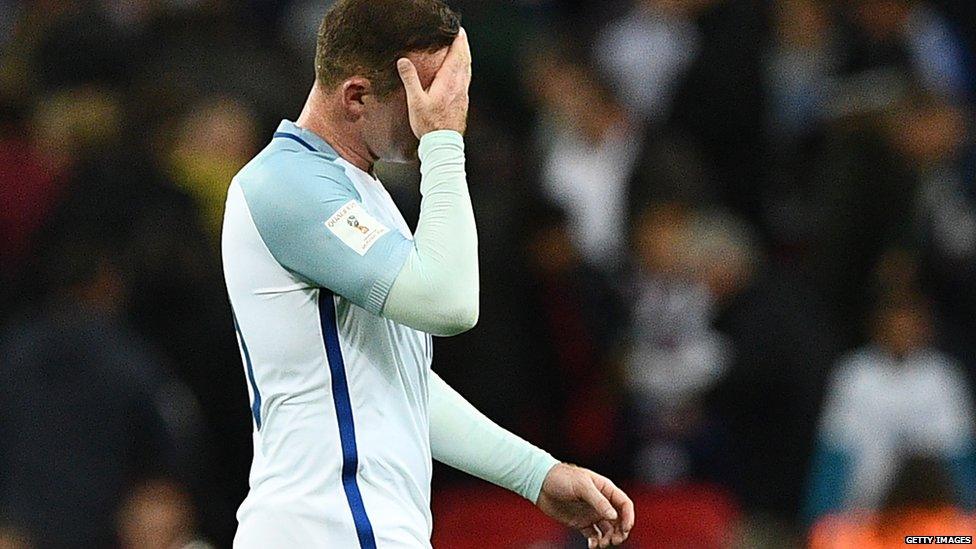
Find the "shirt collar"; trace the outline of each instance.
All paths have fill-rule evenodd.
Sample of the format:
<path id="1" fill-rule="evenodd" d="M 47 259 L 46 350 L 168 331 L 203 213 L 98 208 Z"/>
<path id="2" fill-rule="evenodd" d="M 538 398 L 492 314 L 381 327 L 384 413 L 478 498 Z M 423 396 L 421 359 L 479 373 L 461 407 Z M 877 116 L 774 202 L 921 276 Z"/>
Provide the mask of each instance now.
<path id="1" fill-rule="evenodd" d="M 317 151 L 325 154 L 332 159 L 335 160 L 338 156 L 337 152 L 323 139 L 312 131 L 301 127 L 289 120 L 282 120 L 275 133 L 283 133 L 290 134 L 299 138 Z"/>

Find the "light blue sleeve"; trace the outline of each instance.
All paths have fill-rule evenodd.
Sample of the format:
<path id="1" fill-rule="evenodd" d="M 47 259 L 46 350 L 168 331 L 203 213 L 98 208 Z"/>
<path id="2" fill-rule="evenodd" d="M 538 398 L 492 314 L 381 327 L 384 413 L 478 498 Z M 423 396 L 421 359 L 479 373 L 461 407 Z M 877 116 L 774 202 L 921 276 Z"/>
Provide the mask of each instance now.
<path id="1" fill-rule="evenodd" d="M 513 491 L 534 503 L 538 500 L 544 481 L 550 470 L 560 462 L 546 452 L 497 425 L 481 413 L 442 380 L 435 372 L 431 372 L 430 383 L 430 437 L 432 457 L 440 462 Z"/>
<path id="2" fill-rule="evenodd" d="M 326 224 L 341 208 L 352 206 L 362 208 L 361 197 L 343 169 L 317 156 L 283 150 L 276 153 L 239 180 L 254 223 L 273 257 L 286 269 L 315 285 L 330 290 L 375 314 L 380 314 L 391 287 L 413 246 L 412 242 L 391 226 L 362 253 L 338 237 Z"/>
<path id="3" fill-rule="evenodd" d="M 463 137 L 456 131 L 440 130 L 425 134 L 420 140 L 418 151 L 421 175 L 420 189 L 422 197 L 420 215 L 414 237 L 414 251 L 409 255 L 391 290 L 383 312 L 385 316 L 397 322 L 437 336 L 453 336 L 473 328 L 478 319 L 480 290 L 477 231 L 470 195 L 467 187 Z"/>

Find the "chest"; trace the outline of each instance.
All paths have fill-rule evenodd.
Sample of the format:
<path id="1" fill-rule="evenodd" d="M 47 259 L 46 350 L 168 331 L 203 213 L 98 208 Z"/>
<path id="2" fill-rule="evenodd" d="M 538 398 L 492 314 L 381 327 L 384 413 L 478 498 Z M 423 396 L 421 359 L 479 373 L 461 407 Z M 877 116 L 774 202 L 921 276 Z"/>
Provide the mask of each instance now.
<path id="1" fill-rule="evenodd" d="M 381 317 L 360 310 L 349 312 L 350 332 L 359 332 L 359 340 L 379 343 L 374 353 L 385 354 L 386 363 L 402 363 L 413 364 L 422 370 L 429 368 L 432 358 L 432 339 L 430 335 Z M 407 239 L 413 240 L 412 231 L 390 195 L 379 180 L 347 163 L 340 160 L 359 194 L 362 205 L 369 213 L 382 223 L 399 232 Z"/>

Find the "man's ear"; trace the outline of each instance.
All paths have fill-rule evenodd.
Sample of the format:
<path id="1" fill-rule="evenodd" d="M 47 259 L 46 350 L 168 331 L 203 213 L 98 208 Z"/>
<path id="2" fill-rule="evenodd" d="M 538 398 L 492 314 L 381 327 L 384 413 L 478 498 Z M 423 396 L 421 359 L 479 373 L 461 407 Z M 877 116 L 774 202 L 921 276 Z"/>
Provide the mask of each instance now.
<path id="1" fill-rule="evenodd" d="M 341 86 L 343 104 L 346 112 L 351 118 L 357 119 L 362 116 L 365 105 L 365 97 L 371 94 L 371 84 L 369 80 L 363 77 L 357 76 L 346 79 Z"/>

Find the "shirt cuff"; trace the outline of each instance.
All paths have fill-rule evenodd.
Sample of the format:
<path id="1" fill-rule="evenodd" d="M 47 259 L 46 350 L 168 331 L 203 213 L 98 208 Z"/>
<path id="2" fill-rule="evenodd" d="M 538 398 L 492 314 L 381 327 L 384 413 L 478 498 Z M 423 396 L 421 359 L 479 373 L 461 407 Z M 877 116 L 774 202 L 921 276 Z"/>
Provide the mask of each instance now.
<path id="1" fill-rule="evenodd" d="M 550 470 L 561 462 L 547 452 L 538 449 L 538 454 L 533 456 L 531 470 L 524 491 L 521 495 L 533 503 L 537 503 L 545 480 Z"/>
<path id="2" fill-rule="evenodd" d="M 421 194 L 425 195 L 437 187 L 458 188 L 466 188 L 464 141 L 460 133 L 452 130 L 438 130 L 424 135 L 421 139 L 418 151 L 420 162 L 421 181 L 420 188 Z"/>
<path id="3" fill-rule="evenodd" d="M 459 132 L 452 130 L 437 130 L 428 133 L 421 137 L 418 153 L 421 162 L 425 162 L 430 156 L 430 154 L 442 147 L 458 150 L 463 154 L 464 148 L 464 142 L 463 137 Z"/>

